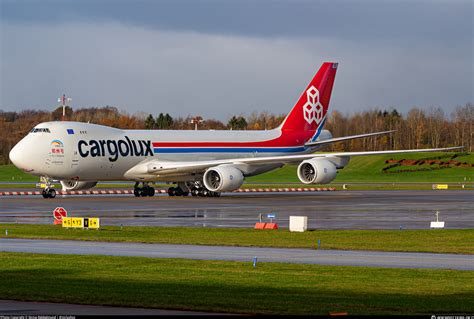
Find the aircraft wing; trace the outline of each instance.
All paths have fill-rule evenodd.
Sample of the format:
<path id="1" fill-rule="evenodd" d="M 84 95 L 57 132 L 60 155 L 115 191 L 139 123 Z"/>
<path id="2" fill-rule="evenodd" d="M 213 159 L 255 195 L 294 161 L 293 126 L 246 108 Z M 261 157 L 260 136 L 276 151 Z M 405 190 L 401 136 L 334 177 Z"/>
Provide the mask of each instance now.
<path id="1" fill-rule="evenodd" d="M 180 162 L 153 160 L 140 163 L 133 167 L 124 174 L 125 177 L 131 179 L 143 178 L 151 175 L 162 176 L 168 176 L 198 173 L 202 173 L 208 168 L 220 165 L 233 165 L 237 166 L 246 165 L 256 165 L 280 163 L 283 164 L 292 163 L 314 158 L 345 158 L 355 156 L 393 154 L 424 152 L 439 152 L 460 149 L 464 147 L 450 147 L 446 148 L 422 149 L 400 150 L 374 151 L 356 152 L 340 152 L 296 155 L 286 155 L 267 157 L 241 158 L 203 161 Z"/>
<path id="2" fill-rule="evenodd" d="M 335 138 L 328 139 L 319 141 L 311 142 L 306 143 L 305 146 L 317 146 L 332 143 L 344 141 L 349 140 L 362 138 L 374 136 L 384 135 L 389 134 L 395 132 L 395 130 L 391 130 L 389 131 L 377 132 L 364 134 L 348 136 Z"/>

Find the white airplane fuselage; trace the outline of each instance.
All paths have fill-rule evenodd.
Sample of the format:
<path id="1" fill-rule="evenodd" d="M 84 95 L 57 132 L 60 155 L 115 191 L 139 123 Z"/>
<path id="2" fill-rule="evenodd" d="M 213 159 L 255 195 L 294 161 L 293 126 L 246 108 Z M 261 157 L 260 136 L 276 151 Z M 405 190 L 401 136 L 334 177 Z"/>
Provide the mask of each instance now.
<path id="1" fill-rule="evenodd" d="M 260 131 L 210 130 L 123 130 L 105 126 L 76 122 L 45 122 L 38 125 L 12 150 L 14 154 L 29 154 L 19 159 L 14 159 L 15 155 L 11 156 L 17 166 L 33 175 L 46 176 L 54 179 L 87 181 L 128 180 L 124 175 L 131 167 L 151 159 L 162 161 L 191 161 L 196 162 L 209 160 L 263 157 L 296 154 L 306 154 L 314 151 L 315 147 L 305 147 L 300 134 L 285 137 L 286 143 L 294 146 L 261 146 L 273 141 L 277 141 L 283 137 L 280 129 Z M 246 172 L 245 176 L 259 174 L 283 166 L 279 163 L 255 165 Z M 320 130 L 313 137 L 318 140 L 332 138 L 328 130 Z M 156 176 L 149 181 L 168 181 L 167 177 Z M 186 175 L 183 180 L 190 179 Z M 177 181 L 175 176 L 171 181 Z"/>

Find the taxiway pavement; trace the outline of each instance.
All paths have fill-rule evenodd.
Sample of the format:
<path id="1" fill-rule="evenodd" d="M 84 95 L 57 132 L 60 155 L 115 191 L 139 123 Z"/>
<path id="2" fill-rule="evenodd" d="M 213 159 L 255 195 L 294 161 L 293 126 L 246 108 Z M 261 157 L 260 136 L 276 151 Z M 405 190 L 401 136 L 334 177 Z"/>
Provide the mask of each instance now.
<path id="1" fill-rule="evenodd" d="M 69 212 L 70 216 L 83 217 L 101 217 L 101 225 L 147 226 L 239 227 L 252 227 L 261 214 L 266 222 L 266 214 L 276 214 L 275 222 L 281 227 L 288 227 L 288 217 L 293 215 L 308 216 L 308 228 L 313 229 L 400 229 L 429 229 L 430 221 L 435 220 L 435 212 L 439 211 L 440 220 L 446 221 L 446 228 L 474 228 L 474 193 L 468 190 L 352 191 L 301 193 L 230 193 L 218 198 L 152 196 L 139 199 L 129 195 L 89 196 L 59 196 L 54 199 L 46 199 L 36 196 L 14 197 L 0 197 L 0 223 L 53 223 L 52 212 L 55 207 L 62 206 Z"/>
<path id="2" fill-rule="evenodd" d="M 181 258 L 203 260 L 219 260 L 252 262 L 255 256 L 258 262 L 273 262 L 349 266 L 387 267 L 394 268 L 420 268 L 443 269 L 474 270 L 474 260 L 473 255 L 421 253 L 409 253 L 365 251 L 320 250 L 304 249 L 245 247 L 190 245 L 154 244 L 131 243 L 101 242 L 54 240 L 8 239 L 0 238 L 0 251 L 7 252 L 20 252 L 54 254 L 101 255 L 164 258 Z"/>

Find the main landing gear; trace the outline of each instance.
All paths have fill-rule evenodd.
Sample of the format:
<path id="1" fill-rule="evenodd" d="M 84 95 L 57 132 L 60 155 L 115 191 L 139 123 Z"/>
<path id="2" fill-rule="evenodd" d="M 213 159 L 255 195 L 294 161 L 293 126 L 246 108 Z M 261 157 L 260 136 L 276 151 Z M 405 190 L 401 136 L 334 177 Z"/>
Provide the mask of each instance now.
<path id="1" fill-rule="evenodd" d="M 176 187 L 172 187 L 168 188 L 168 195 L 171 196 L 182 196 L 184 197 L 189 195 L 188 187 L 187 189 L 186 187 L 184 191 L 180 186 Z"/>
<path id="2" fill-rule="evenodd" d="M 207 197 L 220 197 L 221 193 L 208 190 L 207 188 L 193 188 L 191 191 L 192 196 Z"/>
<path id="3" fill-rule="evenodd" d="M 192 196 L 207 197 L 219 197 L 221 193 L 219 192 L 214 192 L 209 190 L 199 181 L 194 181 L 196 182 L 187 183 L 182 185 L 178 183 L 178 187 L 175 187 L 169 188 L 168 193 L 171 196 L 187 196 L 190 192 Z M 189 190 L 187 191 L 183 191 L 183 189 Z"/>
<path id="4" fill-rule="evenodd" d="M 54 189 L 50 178 L 46 177 L 40 177 L 40 183 L 44 184 L 46 185 L 42 192 L 43 199 L 44 198 L 55 198 L 56 196 L 56 190 Z"/>
<path id="5" fill-rule="evenodd" d="M 137 197 L 143 197 L 147 196 L 151 197 L 154 196 L 155 192 L 155 189 L 152 187 L 147 184 L 149 183 L 142 183 L 142 187 L 139 187 L 139 182 L 136 182 L 134 188 L 134 195 Z"/>

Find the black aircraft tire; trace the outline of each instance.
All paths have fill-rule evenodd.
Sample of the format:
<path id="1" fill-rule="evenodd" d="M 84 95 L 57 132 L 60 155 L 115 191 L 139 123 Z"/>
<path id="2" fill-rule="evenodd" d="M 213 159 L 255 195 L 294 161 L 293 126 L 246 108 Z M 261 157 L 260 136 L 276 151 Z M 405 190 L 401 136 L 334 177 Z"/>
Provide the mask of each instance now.
<path id="1" fill-rule="evenodd" d="M 147 193 L 147 194 L 149 197 L 153 197 L 155 194 L 155 189 L 153 187 L 149 187 Z"/>

